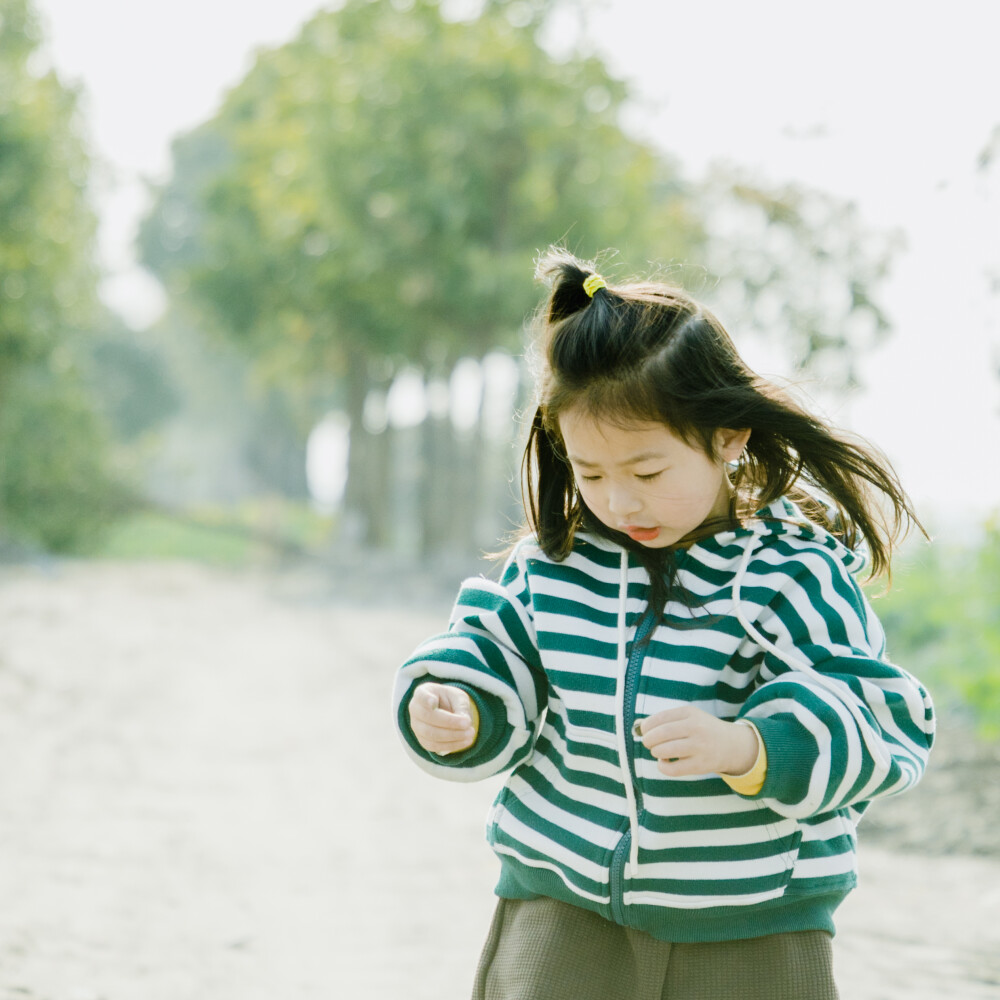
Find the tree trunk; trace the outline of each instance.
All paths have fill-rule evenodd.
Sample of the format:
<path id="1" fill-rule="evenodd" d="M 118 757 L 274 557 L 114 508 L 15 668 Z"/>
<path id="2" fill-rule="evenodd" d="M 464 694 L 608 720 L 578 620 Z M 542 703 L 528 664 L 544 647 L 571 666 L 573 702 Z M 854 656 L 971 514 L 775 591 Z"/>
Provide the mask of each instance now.
<path id="1" fill-rule="evenodd" d="M 434 556 L 457 547 L 453 536 L 454 512 L 456 490 L 452 476 L 451 453 L 454 449 L 453 431 L 447 417 L 429 416 L 421 426 L 422 461 L 420 471 L 421 542 L 420 551 L 423 556 Z"/>
<path id="2" fill-rule="evenodd" d="M 389 545 L 389 436 L 385 427 L 371 433 L 364 426 L 365 403 L 372 386 L 367 355 L 360 350 L 349 355 L 346 385 L 346 403 L 349 426 L 348 474 L 344 494 L 342 535 L 348 540 L 379 549 Z"/>

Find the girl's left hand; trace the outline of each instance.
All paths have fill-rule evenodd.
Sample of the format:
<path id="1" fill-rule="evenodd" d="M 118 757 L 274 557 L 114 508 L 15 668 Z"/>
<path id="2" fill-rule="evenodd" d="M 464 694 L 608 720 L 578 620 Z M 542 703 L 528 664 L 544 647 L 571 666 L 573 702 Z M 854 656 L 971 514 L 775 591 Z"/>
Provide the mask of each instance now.
<path id="1" fill-rule="evenodd" d="M 654 714 L 641 721 L 642 742 L 657 760 L 659 770 L 668 777 L 679 777 L 716 773 L 730 775 L 741 775 L 753 768 L 758 752 L 757 737 L 751 727 L 722 720 L 694 706 L 686 705 Z"/>

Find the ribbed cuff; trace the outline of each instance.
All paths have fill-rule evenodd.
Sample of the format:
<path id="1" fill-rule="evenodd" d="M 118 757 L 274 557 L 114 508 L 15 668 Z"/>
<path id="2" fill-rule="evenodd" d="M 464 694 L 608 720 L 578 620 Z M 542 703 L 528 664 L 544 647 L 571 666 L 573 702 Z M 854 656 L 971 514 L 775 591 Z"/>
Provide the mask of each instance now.
<path id="1" fill-rule="evenodd" d="M 427 760 L 445 766 L 465 766 L 476 765 L 489 760 L 499 752 L 508 737 L 511 728 L 506 722 L 506 707 L 499 696 L 483 692 L 460 682 L 426 675 L 415 682 L 400 703 L 397 718 L 398 724 L 408 744 L 421 756 Z M 431 682 L 455 687 L 467 693 L 474 704 L 479 717 L 479 725 L 476 739 L 472 746 L 462 751 L 449 754 L 436 754 L 422 747 L 410 728 L 408 710 L 410 701 L 417 687 L 426 682 Z"/>
<path id="2" fill-rule="evenodd" d="M 754 717 L 753 722 L 764 742 L 770 763 L 762 788 L 758 795 L 765 798 L 773 798 L 789 804 L 801 802 L 806 798 L 818 751 L 815 739 L 796 719 L 786 717 Z"/>

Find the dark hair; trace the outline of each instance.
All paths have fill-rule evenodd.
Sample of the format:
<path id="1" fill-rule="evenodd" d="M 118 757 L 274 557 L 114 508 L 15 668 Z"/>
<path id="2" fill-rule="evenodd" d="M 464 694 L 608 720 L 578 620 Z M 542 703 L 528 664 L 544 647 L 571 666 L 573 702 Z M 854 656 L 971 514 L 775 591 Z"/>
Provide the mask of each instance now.
<path id="1" fill-rule="evenodd" d="M 714 433 L 721 428 L 751 431 L 742 459 L 732 475 L 734 497 L 730 512 L 731 526 L 785 494 L 797 501 L 808 518 L 840 537 L 852 549 L 864 538 L 870 551 L 872 577 L 888 571 L 892 550 L 913 524 L 923 530 L 887 458 L 867 443 L 835 429 L 801 407 L 787 392 L 755 374 L 742 360 L 719 320 L 680 288 L 652 282 L 598 288 L 591 298 L 582 286 L 596 268 L 555 247 L 538 261 L 537 276 L 552 288 L 536 319 L 535 362 L 538 400 L 522 463 L 525 508 L 530 526 L 546 554 L 559 561 L 569 555 L 577 529 L 586 528 L 637 552 L 655 582 L 650 607 L 663 608 L 673 576 L 673 556 L 669 550 L 646 548 L 601 523 L 583 504 L 563 449 L 558 417 L 570 407 L 622 426 L 645 421 L 664 423 L 687 444 L 714 458 Z M 705 534 L 720 530 L 718 523 L 705 526 Z"/>

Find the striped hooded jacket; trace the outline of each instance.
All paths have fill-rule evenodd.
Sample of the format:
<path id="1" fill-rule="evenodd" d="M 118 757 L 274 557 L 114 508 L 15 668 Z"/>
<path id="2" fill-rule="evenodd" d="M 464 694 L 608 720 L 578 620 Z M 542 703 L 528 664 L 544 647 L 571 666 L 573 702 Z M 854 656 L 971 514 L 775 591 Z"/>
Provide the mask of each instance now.
<path id="1" fill-rule="evenodd" d="M 600 536 L 580 534 L 568 559 L 553 562 L 531 539 L 517 545 L 498 584 L 479 577 L 463 584 L 448 631 L 424 642 L 398 673 L 393 702 L 397 725 L 409 754 L 421 768 L 442 778 L 469 782 L 512 769 L 487 818 L 488 838 L 502 865 L 497 895 L 510 898 L 555 897 L 664 940 L 680 942 L 734 940 L 793 930 L 833 929 L 832 912 L 856 883 L 856 821 L 873 798 L 902 791 L 919 780 L 934 735 L 931 700 L 916 680 L 886 660 L 883 632 L 854 578 L 866 560 L 810 521 L 788 500 L 778 500 L 745 526 L 720 533 L 677 552 L 677 580 L 696 600 L 670 602 L 648 642 L 635 641 L 647 602 L 648 576 L 634 555 Z M 768 763 L 764 786 L 754 795 L 738 795 L 717 775 L 665 778 L 636 733 L 638 720 L 685 701 L 726 720 L 751 719 L 764 739 Z M 408 704 L 415 687 L 428 680 L 459 685 L 474 698 L 481 718 L 477 742 L 465 752 L 440 757 L 421 748 L 408 725 Z"/>

